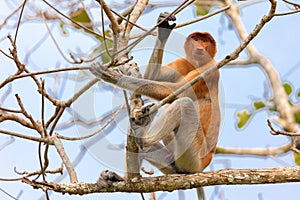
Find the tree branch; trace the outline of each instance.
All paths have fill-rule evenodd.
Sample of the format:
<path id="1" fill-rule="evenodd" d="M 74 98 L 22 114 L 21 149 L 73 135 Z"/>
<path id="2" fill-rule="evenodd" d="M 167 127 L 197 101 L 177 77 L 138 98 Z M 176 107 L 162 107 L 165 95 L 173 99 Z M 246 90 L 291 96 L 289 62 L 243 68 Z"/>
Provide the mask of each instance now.
<path id="1" fill-rule="evenodd" d="M 238 185 L 267 184 L 296 182 L 300 182 L 300 167 L 284 167 L 282 168 L 249 169 L 237 169 L 233 170 L 229 169 L 216 171 L 182 175 L 177 174 L 171 175 L 148 178 L 143 178 L 134 181 L 132 180 L 112 183 L 112 185 L 108 187 L 103 187 L 94 183 L 59 184 L 53 183 L 32 181 L 24 177 L 22 181 L 36 188 L 51 190 L 61 193 L 78 194 L 80 195 L 94 193 L 117 192 L 124 192 L 147 193 L 157 191 L 171 191 L 180 189 L 184 190 L 206 186 L 221 185 Z"/>
<path id="2" fill-rule="evenodd" d="M 218 146 L 216 152 L 216 154 L 226 154 L 239 155 L 258 156 L 273 156 L 286 153 L 291 150 L 292 144 L 290 143 L 288 143 L 278 147 L 257 148 L 246 148 L 228 147 L 224 147 Z"/>
<path id="3" fill-rule="evenodd" d="M 102 7 L 104 11 L 109 19 L 111 23 L 111 28 L 114 34 L 119 34 L 121 30 L 119 25 L 116 19 L 113 15 L 110 8 L 108 6 L 104 0 L 96 0 Z"/>

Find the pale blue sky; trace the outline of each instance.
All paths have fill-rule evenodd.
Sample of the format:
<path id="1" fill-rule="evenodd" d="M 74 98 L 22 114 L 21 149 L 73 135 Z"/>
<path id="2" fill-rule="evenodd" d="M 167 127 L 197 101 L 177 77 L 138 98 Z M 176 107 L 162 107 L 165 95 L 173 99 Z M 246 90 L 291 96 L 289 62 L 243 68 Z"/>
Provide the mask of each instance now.
<path id="1" fill-rule="evenodd" d="M 278 146 L 286 143 L 288 139 L 282 136 L 270 136 L 266 121 L 269 117 L 265 111 L 256 114 L 249 125 L 241 131 L 237 131 L 235 127 L 236 120 L 234 114 L 236 110 L 249 107 L 253 99 L 262 99 L 266 80 L 263 72 L 255 66 L 247 67 L 241 68 L 227 68 L 221 69 L 223 91 L 222 93 L 224 117 L 219 141 L 219 145 L 234 147 L 267 147 Z M 285 81 L 293 83 L 295 87 L 299 88 L 300 82 L 298 69 L 300 54 L 299 46 L 300 42 L 300 30 L 299 26 L 300 14 L 275 18 L 267 24 L 257 38 L 253 41 L 259 51 L 268 57 Z M 95 182 L 100 172 L 105 169 L 109 168 L 119 171 L 123 169 L 123 151 L 107 150 L 106 145 L 112 141 L 116 144 L 124 143 L 127 121 L 123 120 L 110 135 L 90 148 L 88 153 L 76 168 L 80 182 Z M 233 30 L 228 29 L 228 18 L 222 14 L 193 25 L 174 31 L 166 49 L 173 55 L 166 55 L 163 63 L 167 63 L 182 53 L 176 49 L 181 48 L 185 36 L 194 31 L 208 31 L 213 35 L 218 43 L 218 50 L 217 59 L 221 59 L 237 47 L 239 43 Z M 225 196 L 228 200 L 248 200 L 259 199 L 260 193 L 263 200 L 276 199 L 294 199 L 298 194 L 300 183 L 287 184 L 244 186 L 222 186 L 205 188 L 208 200 L 220 198 L 211 198 L 214 190 L 223 191 Z M 19 171 L 34 171 L 39 169 L 37 154 L 37 144 L 19 139 L 0 152 L 0 177 L 16 177 L 12 167 L 16 167 Z M 87 119 L 92 119 L 109 110 L 111 106 L 123 103 L 122 93 L 105 91 L 99 92 L 99 88 L 94 87 L 77 101 L 72 107 Z M 268 157 L 261 158 L 253 157 L 227 156 L 215 156 L 211 165 L 207 170 L 226 168 L 255 168 L 288 166 L 293 165 L 292 153 L 289 153 L 276 159 Z M 35 94 L 37 89 L 32 81 L 29 78 L 15 81 L 12 86 L 12 94 L 5 102 L 4 107 L 18 108 L 14 96 L 15 92 L 20 95 L 26 108 L 30 109 L 31 113 L 36 119 L 40 119 L 40 96 Z M 33 53 L 30 58 L 28 67 L 32 71 L 69 66 L 58 53 L 52 41 L 48 38 L 37 52 Z M 31 22 L 21 27 L 18 38 L 19 53 L 21 60 L 26 56 L 26 52 L 46 33 L 45 25 L 35 22 Z M 62 37 L 56 26 L 54 32 L 64 52 L 75 51 L 79 47 L 83 53 L 89 50 L 96 45 L 95 41 L 87 37 L 82 37 L 83 32 L 75 33 L 69 30 L 69 37 Z M 244 8 L 241 15 L 246 27 L 250 31 L 270 7 L 267 1 Z M 22 190 L 23 192 L 20 199 L 37 199 L 43 194 L 41 190 L 34 190 L 29 186 L 19 182 L 0 182 L 0 188 L 15 196 Z M 51 199 L 141 199 L 140 194 L 95 194 L 84 196 L 74 196 L 55 194 L 51 195 Z M 147 40 L 143 46 L 138 47 L 132 52 L 135 60 L 141 66 L 146 65 L 152 46 L 151 42 Z M 68 99 L 74 91 L 76 91 L 89 80 L 88 78 L 75 84 L 71 80 L 65 84 L 61 94 L 61 99 Z M 13 62 L 2 55 L 0 57 L 0 81 L 15 70 Z M 151 27 L 159 12 L 168 10 L 167 7 L 145 14 L 139 22 L 144 27 Z M 89 128 L 79 126 L 59 132 L 65 135 L 87 134 L 93 131 Z M 73 159 L 80 150 L 80 142 L 64 142 L 68 154 Z M 60 166 L 60 161 L 55 150 L 51 147 L 50 156 L 50 168 L 56 168 Z M 15 123 L 6 122 L 0 124 L 0 128 L 18 132 L 25 131 Z M 186 21 L 194 17 L 190 8 L 177 15 L 178 23 Z M 46 88 L 53 89 L 54 79 L 50 76 L 40 76 L 46 78 Z M 164 198 L 159 192 L 157 196 L 163 199 L 172 199 L 177 198 L 177 192 L 168 193 Z M 0 21 L 6 14 L 6 7 L 3 0 L 0 4 Z M 196 198 L 195 190 L 185 191 L 186 199 Z M 0 39 L 15 31 L 4 29 L 0 29 Z M 10 47 L 7 40 L 0 40 L 0 48 L 4 50 Z M 0 135 L 0 144 L 7 140 L 8 136 Z M 49 109 L 46 115 L 51 115 L 53 111 L 50 104 L 45 108 Z M 279 11 L 287 11 L 286 6 L 280 3 Z M 0 191 L 0 199 L 10 199 L 5 195 Z M 68 120 L 72 115 L 65 114 L 62 120 Z M 0 97 L 5 91 L 6 87 L 0 91 Z M 56 176 L 48 176 L 51 181 Z M 69 182 L 65 178 L 62 182 Z M 245 58 L 245 53 L 240 55 Z M 26 134 L 32 133 L 26 130 Z M 289 73 L 294 66 L 293 72 Z M 68 73 L 74 75 L 78 73 Z"/>

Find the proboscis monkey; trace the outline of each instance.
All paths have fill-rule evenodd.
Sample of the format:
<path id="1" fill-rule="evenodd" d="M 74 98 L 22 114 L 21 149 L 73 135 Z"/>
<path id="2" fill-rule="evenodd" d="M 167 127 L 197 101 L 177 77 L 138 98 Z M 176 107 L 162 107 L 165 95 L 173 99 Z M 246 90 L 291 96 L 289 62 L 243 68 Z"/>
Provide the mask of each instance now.
<path id="1" fill-rule="evenodd" d="M 157 167 L 165 174 L 178 173 L 195 173 L 203 171 L 211 161 L 216 146 L 219 133 L 220 119 L 220 112 L 218 98 L 218 88 L 219 72 L 216 71 L 193 85 L 187 90 L 182 93 L 171 102 L 165 105 L 162 112 L 154 122 L 151 127 L 142 125 L 134 124 L 134 128 L 136 133 L 136 142 L 142 151 L 150 153 L 143 157 Z M 92 64 L 91 71 L 95 76 L 124 89 L 159 100 L 161 100 L 215 64 L 214 57 L 216 53 L 216 43 L 213 37 L 207 32 L 196 32 L 191 34 L 187 37 L 184 45 L 184 49 L 186 54 L 186 58 L 179 58 L 163 67 L 161 67 L 164 48 L 171 31 L 174 27 L 176 23 L 170 24 L 169 21 L 174 21 L 175 17 L 171 16 L 167 13 L 161 13 L 158 19 L 158 23 L 164 20 L 158 27 L 158 34 L 155 47 L 153 51 L 144 75 L 144 79 L 140 79 L 120 74 L 110 68 L 106 69 L 99 63 Z M 202 188 L 197 189 L 199 199 L 205 199 Z M 159 142 L 163 140 L 163 144 Z"/>

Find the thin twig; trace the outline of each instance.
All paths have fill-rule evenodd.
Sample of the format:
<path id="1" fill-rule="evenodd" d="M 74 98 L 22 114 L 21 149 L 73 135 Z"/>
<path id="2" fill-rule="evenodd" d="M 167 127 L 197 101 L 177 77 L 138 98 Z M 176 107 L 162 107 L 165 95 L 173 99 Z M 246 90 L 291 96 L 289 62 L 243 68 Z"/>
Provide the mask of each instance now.
<path id="1" fill-rule="evenodd" d="M 176 9 L 170 13 L 162 20 L 146 32 L 139 37 L 138 39 L 133 42 L 129 44 L 125 47 L 117 51 L 115 54 L 116 55 L 125 51 L 128 52 L 132 51 L 130 50 L 132 49 L 142 41 L 143 41 L 145 37 L 149 35 L 162 23 L 166 20 L 172 15 L 176 12 L 177 12 L 177 9 Z M 179 7 L 183 6 L 187 0 L 185 2 L 181 3 Z"/>
<path id="2" fill-rule="evenodd" d="M 9 139 L 10 140 L 8 140 L 4 143 L 0 145 L 0 151 L 4 149 L 6 147 L 11 144 L 15 141 L 14 137 L 11 136 Z"/>
<path id="3" fill-rule="evenodd" d="M 22 112 L 21 110 L 16 110 L 5 108 L 4 108 L 0 106 L 0 110 L 1 110 L 5 112 L 19 113 L 23 113 Z"/>
<path id="4" fill-rule="evenodd" d="M 114 120 L 115 120 L 116 116 L 123 110 L 124 106 L 122 106 L 115 112 L 114 112 L 110 119 L 109 119 L 96 131 L 95 132 L 85 136 L 79 137 L 68 137 L 60 135 L 58 135 L 56 136 L 60 139 L 74 141 L 78 140 L 82 140 L 90 138 L 96 135 L 102 131 Z"/>
<path id="5" fill-rule="evenodd" d="M 230 5 L 229 5 L 227 6 L 226 6 L 214 12 L 207 14 L 204 16 L 202 16 L 190 21 L 176 25 L 175 28 L 179 28 L 195 23 L 203 20 L 218 14 L 223 12 L 229 9 L 230 7 Z"/>
<path id="6" fill-rule="evenodd" d="M 282 0 L 282 1 L 295 7 L 295 9 L 300 9 L 300 4 L 294 3 L 286 0 Z"/>
<path id="7" fill-rule="evenodd" d="M 21 10 L 17 24 L 16 30 L 15 33 L 14 43 L 12 44 L 16 45 L 16 42 L 19 29 L 21 21 L 23 14 L 23 13 L 26 3 L 27 0 L 24 0 Z"/>
<path id="8" fill-rule="evenodd" d="M 106 38 L 105 32 L 104 21 L 104 17 L 103 6 L 101 6 L 101 20 L 102 24 L 101 28 L 102 26 L 103 41 L 105 49 L 105 50 L 107 54 L 110 58 L 110 62 L 112 62 L 114 60 L 108 49 Z"/>
<path id="9" fill-rule="evenodd" d="M 21 99 L 17 93 L 15 96 L 19 105 L 20 109 L 22 110 L 22 114 L 28 119 L 29 119 L 31 123 L 35 129 L 39 134 L 42 134 L 42 129 L 40 124 L 34 120 L 32 116 L 27 112 L 21 100 Z"/>
<path id="10" fill-rule="evenodd" d="M 67 71 L 84 70 L 88 70 L 91 68 L 89 67 L 84 67 L 80 66 L 82 67 L 73 67 L 65 68 L 55 69 L 43 71 L 34 72 L 23 74 L 16 75 L 10 76 L 0 84 L 0 89 L 6 85 L 7 84 L 15 80 L 16 79 L 18 79 L 26 77 L 31 77 L 36 75 L 49 74 L 54 73 Z"/>
<path id="11" fill-rule="evenodd" d="M 65 56 L 63 52 L 59 46 L 59 45 L 52 33 L 48 25 L 43 11 L 40 12 L 44 23 L 49 34 L 56 48 L 65 61 L 66 61 L 71 64 L 78 64 L 82 62 L 77 63 L 79 62 L 74 62 L 70 60 Z"/>
<path id="12" fill-rule="evenodd" d="M 8 15 L 0 25 L 0 29 L 6 24 L 9 18 L 10 18 L 21 9 L 24 5 L 25 1 L 22 3 L 14 10 Z"/>
<path id="13" fill-rule="evenodd" d="M 278 13 L 273 16 L 279 17 L 277 16 L 284 16 L 289 15 L 296 14 L 300 13 L 300 10 L 296 10 L 296 11 L 287 12 L 283 13 Z"/>
<path id="14" fill-rule="evenodd" d="M 42 138 L 31 136 L 26 135 L 18 133 L 5 130 L 1 130 L 0 128 L 0 133 L 7 135 L 8 135 L 24 139 L 33 141 L 38 142 L 40 142 L 52 145 L 54 143 L 50 143 L 52 142 L 47 138 Z"/>
<path id="15" fill-rule="evenodd" d="M 22 175 L 22 177 L 16 178 L 0 178 L 0 181 L 19 181 L 23 179 L 24 177 L 28 177 L 26 178 L 33 176 L 41 174 L 41 171 L 29 172 L 31 173 L 27 172 L 22 172 L 22 173 L 17 171 L 15 167 L 14 171 L 19 175 Z M 58 169 L 50 170 L 46 170 L 45 173 L 50 174 L 55 174 L 59 173 L 62 174 L 62 170 L 64 169 L 60 168 L 56 168 Z"/>
<path id="16" fill-rule="evenodd" d="M 110 9 L 111 11 L 112 12 L 124 20 L 136 27 L 146 32 L 148 30 L 142 27 L 136 23 L 132 22 L 128 19 L 112 9 Z"/>
<path id="17" fill-rule="evenodd" d="M 51 8 L 61 15 L 65 18 L 69 20 L 73 23 L 81 28 L 82 28 L 88 32 L 99 37 L 103 38 L 103 36 L 86 27 L 77 22 L 61 12 L 52 5 L 45 0 L 41 0 L 45 3 Z"/>
<path id="18" fill-rule="evenodd" d="M 271 129 L 270 132 L 272 135 L 278 135 L 293 136 L 300 136 L 300 133 L 294 132 L 290 132 L 278 130 L 275 130 L 272 125 L 270 120 L 268 118 L 267 122 L 270 129 Z"/>

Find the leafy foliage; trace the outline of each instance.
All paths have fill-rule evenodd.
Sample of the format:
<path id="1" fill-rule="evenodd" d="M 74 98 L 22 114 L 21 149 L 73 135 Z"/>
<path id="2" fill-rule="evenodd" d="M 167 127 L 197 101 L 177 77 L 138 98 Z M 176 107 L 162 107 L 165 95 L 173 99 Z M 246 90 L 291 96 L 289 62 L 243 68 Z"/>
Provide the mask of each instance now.
<path id="1" fill-rule="evenodd" d="M 248 110 L 245 110 L 241 111 L 236 113 L 238 114 L 236 114 L 239 120 L 238 121 L 237 126 L 238 128 L 242 128 L 246 125 L 250 118 L 252 114 L 247 111 Z"/>
<path id="2" fill-rule="evenodd" d="M 250 109 L 243 109 L 239 111 L 236 112 L 237 122 L 236 126 L 240 129 L 245 127 L 248 123 L 250 120 L 250 118 L 254 116 L 254 114 L 263 109 L 269 111 L 270 113 L 275 112 L 277 112 L 276 108 L 273 104 L 272 99 L 268 99 L 266 100 L 256 100 L 252 102 L 252 105 Z M 292 102 L 291 99 L 293 96 L 294 86 L 291 84 L 286 82 L 286 83 L 283 84 L 283 86 L 287 95 L 289 96 L 290 100 L 290 102 Z M 295 115 L 295 119 L 298 124 L 300 124 L 300 113 L 296 113 Z M 300 98 L 300 92 L 299 89 L 296 93 L 295 91 L 295 96 L 296 98 Z"/>
<path id="3" fill-rule="evenodd" d="M 70 14 L 70 18 L 75 21 L 79 23 L 85 24 L 84 25 L 88 28 L 92 28 L 91 22 L 92 22 L 88 14 L 85 9 L 81 8 L 78 8 L 78 9 Z M 77 27 L 75 24 L 74 26 L 77 28 Z"/>
<path id="4" fill-rule="evenodd" d="M 208 14 L 209 10 L 214 6 L 210 5 L 203 5 L 203 1 L 198 0 L 194 3 L 195 7 L 195 12 L 196 16 L 204 16 L 204 15 Z"/>
<path id="5" fill-rule="evenodd" d="M 291 94 L 293 90 L 291 84 L 287 83 L 284 83 L 283 86 L 287 95 L 291 95 Z"/>

